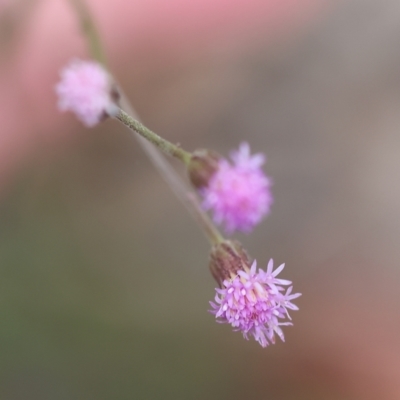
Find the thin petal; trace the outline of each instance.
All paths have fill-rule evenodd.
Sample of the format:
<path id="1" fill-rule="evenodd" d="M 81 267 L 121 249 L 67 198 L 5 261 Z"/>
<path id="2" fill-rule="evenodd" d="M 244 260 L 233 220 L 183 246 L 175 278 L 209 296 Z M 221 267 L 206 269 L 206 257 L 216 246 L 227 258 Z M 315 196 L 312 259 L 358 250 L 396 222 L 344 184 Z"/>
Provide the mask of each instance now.
<path id="1" fill-rule="evenodd" d="M 286 264 L 282 264 L 271 274 L 275 277 L 284 269 L 285 265 Z"/>

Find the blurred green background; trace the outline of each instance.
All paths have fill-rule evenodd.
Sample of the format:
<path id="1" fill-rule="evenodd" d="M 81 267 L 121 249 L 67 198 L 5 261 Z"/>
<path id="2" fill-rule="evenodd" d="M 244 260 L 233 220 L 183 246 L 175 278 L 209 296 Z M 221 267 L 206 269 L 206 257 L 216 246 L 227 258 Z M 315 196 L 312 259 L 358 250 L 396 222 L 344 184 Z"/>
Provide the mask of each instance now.
<path id="1" fill-rule="evenodd" d="M 266 172 L 273 178 L 274 203 L 271 215 L 250 235 L 237 235 L 262 268 L 270 258 L 287 265 L 282 277 L 293 280 L 295 290 L 304 294 L 297 302 L 301 311 L 292 314 L 294 326 L 285 329 L 286 341 L 264 349 L 223 325 L 216 324 L 208 309 L 216 287 L 208 271 L 208 245 L 200 231 L 149 162 L 130 132 L 113 120 L 91 130 L 83 129 L 71 115 L 60 116 L 53 105 L 52 118 L 63 120 L 63 126 L 31 124 L 38 138 L 3 186 L 0 211 L 0 398 L 9 400 L 36 399 L 166 399 L 395 400 L 400 398 L 399 240 L 400 230 L 400 51 L 400 5 L 396 0 L 339 2 L 310 19 L 306 24 L 271 40 L 261 34 L 241 43 L 241 36 L 204 43 L 200 49 L 167 51 L 154 46 L 138 58 L 127 50 L 119 59 L 110 49 L 113 70 L 147 126 L 189 149 L 208 146 L 226 155 L 246 139 L 254 151 L 267 154 Z M 10 35 L 6 49 L 23 47 L 24 40 Z M 47 133 L 57 135 L 62 132 L 60 141 L 43 140 Z"/>

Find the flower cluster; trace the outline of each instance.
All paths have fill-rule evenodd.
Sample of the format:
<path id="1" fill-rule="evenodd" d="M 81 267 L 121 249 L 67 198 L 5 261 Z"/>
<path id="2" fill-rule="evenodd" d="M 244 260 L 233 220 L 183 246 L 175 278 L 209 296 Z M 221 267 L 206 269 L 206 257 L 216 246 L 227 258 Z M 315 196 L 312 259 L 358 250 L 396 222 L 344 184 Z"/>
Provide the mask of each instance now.
<path id="1" fill-rule="evenodd" d="M 273 272 L 273 261 L 270 260 L 266 271 L 258 268 L 255 260 L 250 269 L 240 270 L 230 278 L 223 281 L 223 288 L 216 288 L 215 302 L 210 302 L 213 310 L 210 310 L 216 317 L 219 322 L 228 323 L 237 331 L 241 331 L 246 339 L 251 336 L 264 347 L 275 342 L 275 333 L 284 341 L 284 336 L 280 326 L 291 325 L 291 322 L 283 322 L 286 318 L 290 320 L 288 309 L 295 310 L 299 308 L 290 301 L 302 295 L 298 293 L 292 294 L 292 286 L 285 290 L 282 286 L 291 285 L 291 281 L 275 278 L 284 269 L 284 263 Z"/>
<path id="2" fill-rule="evenodd" d="M 168 154 L 176 157 L 186 165 L 189 178 L 202 197 L 202 207 L 194 206 L 194 210 L 203 224 L 212 244 L 210 269 L 219 286 L 216 290 L 215 301 L 211 302 L 212 312 L 219 322 L 228 323 L 237 331 L 241 331 L 246 340 L 251 336 L 264 347 L 275 342 L 275 335 L 284 340 L 281 326 L 291 325 L 288 310 L 298 310 L 297 306 L 291 302 L 301 294 L 292 294 L 291 281 L 276 278 L 284 267 L 284 263 L 274 271 L 271 259 L 266 271 L 257 268 L 256 260 L 251 264 L 250 259 L 239 242 L 224 239 L 206 215 L 205 210 L 212 210 L 215 223 L 223 224 L 228 234 L 238 230 L 249 232 L 269 213 L 273 200 L 270 189 L 271 182 L 262 169 L 265 159 L 264 155 L 260 154 L 251 155 L 249 145 L 243 142 L 237 151 L 232 152 L 230 161 L 211 150 L 201 149 L 191 153 L 157 135 L 131 117 L 117 105 L 117 94 L 110 76 L 98 62 L 74 60 L 61 73 L 61 79 L 56 87 L 60 111 L 71 110 L 88 127 L 94 126 L 107 116 L 113 116 L 128 127 L 148 140 Z"/>
<path id="3" fill-rule="evenodd" d="M 60 111 L 72 111 L 87 127 L 92 127 L 101 121 L 104 117 L 108 115 L 113 105 L 112 95 L 111 80 L 109 74 L 99 63 L 91 61 L 84 61 L 75 59 L 61 71 L 61 80 L 56 86 L 56 91 L 59 100 L 58 104 Z"/>
<path id="4" fill-rule="evenodd" d="M 232 164 L 227 159 L 221 159 L 215 172 L 209 180 L 207 185 L 200 190 L 203 198 L 203 208 L 212 210 L 215 222 L 219 224 L 224 223 L 228 233 L 238 230 L 249 232 L 270 211 L 270 207 L 273 201 L 270 189 L 271 184 L 270 180 L 264 173 L 261 167 L 265 161 L 265 157 L 261 154 L 250 155 L 250 146 L 246 143 L 242 143 L 238 150 L 231 154 Z"/>

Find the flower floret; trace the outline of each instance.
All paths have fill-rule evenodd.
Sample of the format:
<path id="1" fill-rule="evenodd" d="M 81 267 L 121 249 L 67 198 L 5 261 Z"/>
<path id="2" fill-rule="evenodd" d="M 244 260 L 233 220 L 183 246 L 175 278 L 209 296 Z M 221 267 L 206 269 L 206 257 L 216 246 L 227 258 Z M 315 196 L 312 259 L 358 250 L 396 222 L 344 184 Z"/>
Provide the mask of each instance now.
<path id="1" fill-rule="evenodd" d="M 275 342 L 275 333 L 284 342 L 284 335 L 280 326 L 292 325 L 288 310 L 298 310 L 297 306 L 290 301 L 302 295 L 298 293 L 292 294 L 292 285 L 285 291 L 281 285 L 290 285 L 291 281 L 281 280 L 275 277 L 284 269 L 284 263 L 273 272 L 273 260 L 268 263 L 267 271 L 257 270 L 256 260 L 246 271 L 242 270 L 230 279 L 225 280 L 221 289 L 216 289 L 215 302 L 210 302 L 212 308 L 211 312 L 216 316 L 218 322 L 228 323 L 237 331 L 241 331 L 246 340 L 252 336 L 264 347 Z"/>
<path id="2" fill-rule="evenodd" d="M 203 198 L 203 208 L 212 210 L 215 222 L 219 224 L 224 223 L 226 230 L 230 233 L 236 230 L 248 232 L 263 219 L 264 216 L 268 214 L 273 200 L 270 190 L 271 183 L 270 179 L 266 176 L 261 168 L 265 161 L 264 155 L 260 154 L 250 155 L 250 146 L 246 143 L 242 143 L 237 151 L 231 153 L 231 157 L 232 163 L 225 159 L 219 160 L 217 169 L 210 179 L 207 186 L 201 190 Z"/>
<path id="3" fill-rule="evenodd" d="M 113 105 L 111 82 L 110 76 L 107 72 L 99 63 L 92 61 L 86 61 L 75 59 L 66 66 L 60 73 L 61 78 L 55 88 L 58 98 L 58 106 L 61 111 L 72 111 L 86 126 L 91 127 L 97 124 L 108 114 Z"/>

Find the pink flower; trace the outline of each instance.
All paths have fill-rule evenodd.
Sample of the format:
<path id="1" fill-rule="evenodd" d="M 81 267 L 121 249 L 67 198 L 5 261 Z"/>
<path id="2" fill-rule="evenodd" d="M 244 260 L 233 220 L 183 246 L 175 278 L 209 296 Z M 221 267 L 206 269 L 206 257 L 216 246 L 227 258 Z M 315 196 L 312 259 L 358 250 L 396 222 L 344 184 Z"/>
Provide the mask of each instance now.
<path id="1" fill-rule="evenodd" d="M 290 319 L 288 309 L 295 310 L 299 308 L 290 301 L 302 295 L 298 293 L 292 294 L 292 285 L 286 290 L 281 286 L 291 285 L 291 281 L 275 278 L 284 269 L 284 263 L 273 272 L 273 260 L 269 260 L 267 271 L 259 269 L 257 272 L 256 261 L 254 261 L 250 269 L 242 270 L 223 282 L 223 289 L 216 288 L 215 302 L 210 302 L 213 309 L 209 311 L 214 314 L 219 322 L 231 324 L 235 331 L 241 331 L 247 340 L 251 335 L 264 347 L 275 343 L 275 333 L 284 341 L 284 336 L 280 326 L 291 325 L 291 322 L 281 322 Z"/>
<path id="2" fill-rule="evenodd" d="M 81 120 L 86 126 L 91 127 L 100 122 L 104 117 L 108 115 L 113 108 L 114 103 L 111 96 L 111 82 L 110 77 L 106 70 L 97 62 L 91 61 L 74 60 L 61 71 L 61 79 L 55 89 L 59 99 L 58 106 L 61 111 L 65 111 L 69 110 L 76 114 L 77 118 Z"/>
<path id="3" fill-rule="evenodd" d="M 248 233 L 254 226 L 260 222 L 265 215 L 269 213 L 271 205 L 273 201 L 270 189 L 271 184 L 270 180 L 264 173 L 261 167 L 265 161 L 265 157 L 261 154 L 250 155 L 250 149 L 248 143 L 242 143 L 237 151 L 231 154 L 233 165 L 226 159 L 220 159 L 217 170 L 211 177 L 207 186 L 202 189 L 203 203 L 203 208 L 213 210 L 214 219 L 217 224 L 225 223 L 226 231 L 230 233 L 236 230 L 241 230 Z"/>

